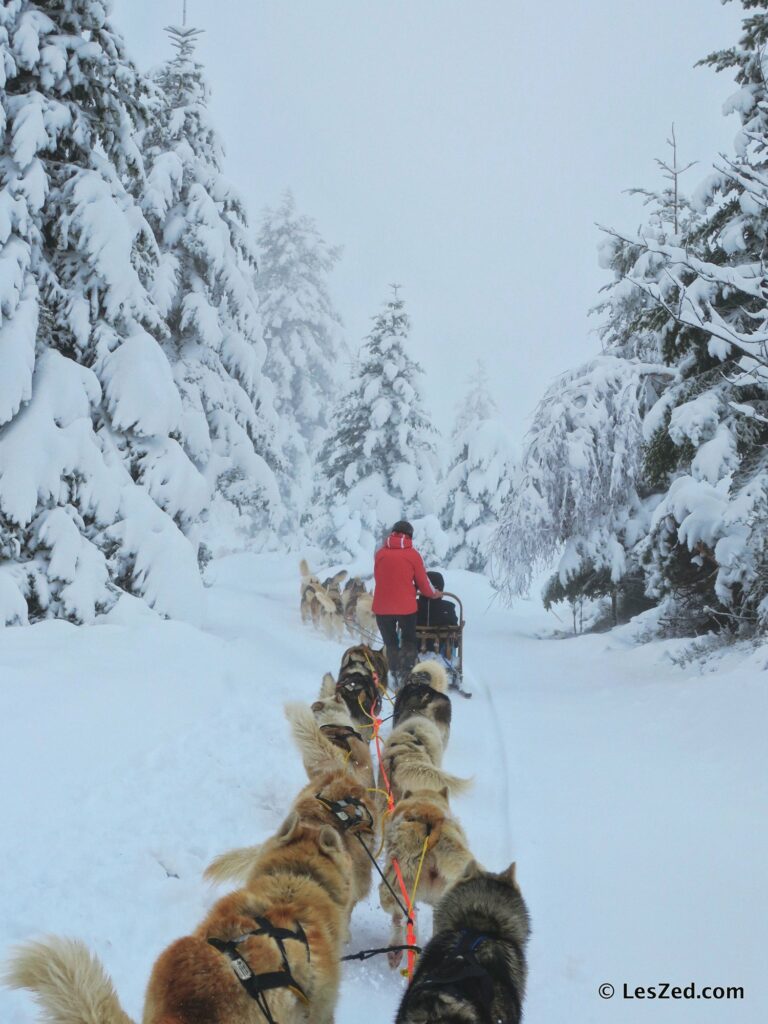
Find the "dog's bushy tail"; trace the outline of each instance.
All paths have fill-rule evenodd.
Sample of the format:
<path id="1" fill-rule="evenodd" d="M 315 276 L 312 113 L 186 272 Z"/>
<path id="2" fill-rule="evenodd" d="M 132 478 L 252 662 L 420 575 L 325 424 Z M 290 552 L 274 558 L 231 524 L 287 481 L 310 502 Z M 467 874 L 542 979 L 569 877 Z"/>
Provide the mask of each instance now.
<path id="1" fill-rule="evenodd" d="M 251 846 L 234 849 L 218 856 L 206 868 L 202 877 L 211 882 L 218 882 L 233 881 L 242 882 L 246 880 L 252 869 L 263 847 L 259 844 Z"/>
<path id="2" fill-rule="evenodd" d="M 301 754 L 303 763 L 309 779 L 313 778 L 322 773 L 344 767 L 346 762 L 343 752 L 328 740 L 319 727 L 309 706 L 299 702 L 287 702 L 283 709 L 291 727 L 292 734 Z"/>
<path id="3" fill-rule="evenodd" d="M 307 560 L 302 558 L 299 564 L 300 573 L 303 578 L 307 578 L 312 576 L 312 573 L 308 564 Z"/>
<path id="4" fill-rule="evenodd" d="M 51 936 L 43 941 L 29 943 L 16 948 L 2 973 L 1 980 L 7 987 L 30 990 L 44 1013 L 46 1024 L 134 1024 L 121 1007 L 112 983 L 101 963 L 81 941 Z"/>
<path id="5" fill-rule="evenodd" d="M 417 663 L 412 671 L 415 673 L 424 673 L 429 676 L 429 685 L 435 690 L 440 693 L 445 694 L 448 688 L 448 678 L 446 668 L 440 663 L 433 659 L 426 659 Z"/>
<path id="6" fill-rule="evenodd" d="M 397 771 L 397 785 L 401 791 L 429 790 L 437 792 L 447 788 L 449 795 L 459 795 L 468 791 L 473 785 L 473 779 L 459 777 L 433 766 L 425 764 L 414 764 L 400 766 Z"/>

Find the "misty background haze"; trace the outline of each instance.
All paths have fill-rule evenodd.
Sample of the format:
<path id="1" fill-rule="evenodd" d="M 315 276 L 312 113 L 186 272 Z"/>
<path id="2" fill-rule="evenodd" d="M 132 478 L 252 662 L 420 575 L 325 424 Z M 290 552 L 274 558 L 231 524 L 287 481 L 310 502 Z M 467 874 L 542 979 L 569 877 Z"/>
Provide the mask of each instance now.
<path id="1" fill-rule="evenodd" d="M 662 186 L 653 157 L 663 156 L 671 122 L 675 121 L 682 161 L 700 161 L 684 178 L 691 190 L 720 151 L 729 148 L 737 125 L 719 113 L 735 86 L 731 77 L 693 66 L 698 59 L 738 38 L 741 8 L 714 0 L 649 0 L 641 6 L 626 0 L 594 0 L 580 5 L 558 0 L 531 5 L 498 0 L 427 0 L 374 3 L 369 0 L 222 0 L 216 4 L 188 0 L 188 23 L 204 29 L 197 50 L 212 87 L 211 113 L 227 149 L 226 173 L 246 197 L 253 219 L 291 188 L 300 211 L 314 217 L 327 241 L 345 248 L 332 283 L 349 345 L 355 351 L 394 281 L 400 283 L 413 324 L 412 353 L 426 369 L 425 395 L 435 423 L 446 430 L 477 355 L 485 358 L 502 417 L 518 439 L 540 394 L 556 374 L 600 349 L 588 311 L 609 276 L 597 266 L 598 222 L 634 230 L 643 218 L 641 203 L 621 193 L 632 186 Z M 116 0 L 115 18 L 140 66 L 150 67 L 172 55 L 163 26 L 182 21 L 182 0 Z"/>

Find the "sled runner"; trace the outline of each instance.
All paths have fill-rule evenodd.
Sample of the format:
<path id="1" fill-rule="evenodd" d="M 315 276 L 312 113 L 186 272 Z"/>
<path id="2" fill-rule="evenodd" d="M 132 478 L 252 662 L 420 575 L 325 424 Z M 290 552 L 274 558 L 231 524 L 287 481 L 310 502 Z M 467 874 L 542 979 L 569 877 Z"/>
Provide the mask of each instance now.
<path id="1" fill-rule="evenodd" d="M 435 626 L 427 625 L 417 625 L 416 630 L 419 655 L 440 654 L 445 658 L 449 672 L 453 676 L 454 682 L 462 696 L 472 696 L 463 690 L 463 630 L 465 623 L 461 599 L 456 594 L 445 591 L 444 597 L 456 602 L 458 609 L 458 624 Z"/>

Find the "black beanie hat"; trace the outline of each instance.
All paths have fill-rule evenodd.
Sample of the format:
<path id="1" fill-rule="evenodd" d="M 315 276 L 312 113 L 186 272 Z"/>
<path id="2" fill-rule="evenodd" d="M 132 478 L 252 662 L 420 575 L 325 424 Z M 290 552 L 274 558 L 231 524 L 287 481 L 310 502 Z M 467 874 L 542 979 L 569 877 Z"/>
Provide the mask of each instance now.
<path id="1" fill-rule="evenodd" d="M 444 578 L 442 574 L 436 571 L 427 571 L 427 576 L 430 581 L 437 590 L 443 591 L 445 586 L 444 582 Z"/>
<path id="2" fill-rule="evenodd" d="M 392 533 L 399 533 L 412 538 L 413 536 L 413 525 L 407 521 L 402 520 L 395 523 L 392 529 Z"/>

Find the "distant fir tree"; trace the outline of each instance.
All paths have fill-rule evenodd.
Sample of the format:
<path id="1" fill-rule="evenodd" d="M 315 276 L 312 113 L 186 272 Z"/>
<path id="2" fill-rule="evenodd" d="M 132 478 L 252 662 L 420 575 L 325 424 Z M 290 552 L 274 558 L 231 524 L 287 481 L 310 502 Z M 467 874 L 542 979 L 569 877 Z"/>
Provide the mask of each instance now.
<path id="1" fill-rule="evenodd" d="M 498 420 L 497 409 L 489 390 L 486 372 L 483 363 L 479 362 L 458 412 L 451 438 L 449 467 L 442 489 L 444 494 L 441 521 L 448 538 L 446 562 L 449 566 L 477 572 L 486 572 L 490 556 L 491 541 L 498 525 L 498 519 L 513 484 L 514 463 L 506 431 Z"/>
<path id="2" fill-rule="evenodd" d="M 407 352 L 411 324 L 396 286 L 391 297 L 374 320 L 373 328 L 362 347 L 353 384 L 334 412 L 331 431 L 321 449 L 318 464 L 322 510 L 314 526 L 315 538 L 329 550 L 339 547 L 351 553 L 370 551 L 381 542 L 388 528 L 397 520 L 405 517 L 417 523 L 420 546 L 430 552 L 444 553 L 444 540 L 435 512 L 435 431 L 427 415 L 419 384 L 423 370 Z"/>
<path id="3" fill-rule="evenodd" d="M 176 440 L 182 428 L 183 408 L 163 345 L 167 330 L 152 295 L 159 254 L 154 236 L 134 197 L 143 188 L 144 166 L 136 141 L 147 113 L 147 91 L 110 20 L 107 0 L 7 1 L 0 6 L 0 472 L 0 623 L 56 616 L 90 622 L 125 590 L 140 596 L 163 613 L 197 620 L 202 592 L 195 547 L 185 536 L 201 513 L 205 498 L 205 483 Z"/>
<path id="4" fill-rule="evenodd" d="M 141 204 L 158 240 L 160 263 L 153 287 L 154 299 L 170 330 L 165 346 L 183 404 L 179 433 L 184 451 L 205 478 L 212 506 L 206 536 L 227 534 L 228 524 L 257 544 L 270 541 L 284 519 L 275 473 L 281 463 L 278 423 L 271 386 L 265 375 L 266 354 L 255 286 L 257 262 L 244 202 L 222 173 L 223 149 L 208 112 L 209 90 L 203 71 L 194 54 L 198 29 L 172 26 L 167 30 L 177 54 L 152 74 L 156 88 L 153 116 L 143 139 L 147 178 Z"/>
<path id="5" fill-rule="evenodd" d="M 288 191 L 276 210 L 266 210 L 258 238 L 259 272 L 257 283 L 259 306 L 267 349 L 265 371 L 275 387 L 275 405 L 280 418 L 282 447 L 285 454 L 285 466 L 281 476 L 282 488 L 293 530 L 310 503 L 315 455 L 327 432 L 329 413 L 339 396 L 343 365 L 349 358 L 341 334 L 342 320 L 331 299 L 328 279 L 341 254 L 340 248 L 327 245 L 312 219 L 297 212 L 293 195 Z"/>

